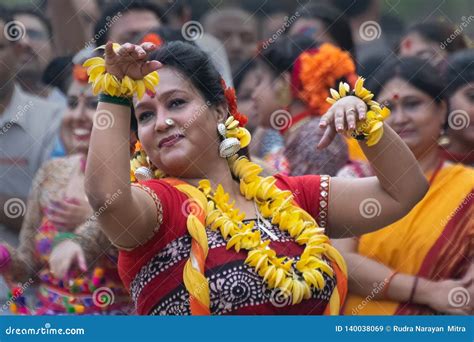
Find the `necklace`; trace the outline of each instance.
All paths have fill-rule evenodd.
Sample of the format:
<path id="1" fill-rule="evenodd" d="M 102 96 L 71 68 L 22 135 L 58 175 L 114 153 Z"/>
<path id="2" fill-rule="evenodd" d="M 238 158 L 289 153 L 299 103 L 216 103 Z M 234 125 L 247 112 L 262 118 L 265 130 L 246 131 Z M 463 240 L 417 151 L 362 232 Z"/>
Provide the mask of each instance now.
<path id="1" fill-rule="evenodd" d="M 245 199 L 254 201 L 256 207 L 257 221 L 264 223 L 259 227 L 271 237 L 277 238 L 270 230 L 267 225 L 275 224 L 282 231 L 286 231 L 298 244 L 306 246 L 298 260 L 285 256 L 277 256 L 277 252 L 270 247 L 270 240 L 262 241 L 260 229 L 254 230 L 255 220 L 244 224 L 245 214 L 235 207 L 235 201 L 231 202 L 229 196 L 220 184 L 213 190 L 208 179 L 200 181 L 198 188 L 205 196 L 207 200 L 207 212 L 205 220 L 205 224 L 213 230 L 219 230 L 227 244 L 226 249 L 234 248 L 238 252 L 242 249 L 248 250 L 248 255 L 244 262 L 253 267 L 270 289 L 279 289 L 283 295 L 292 297 L 292 304 L 298 304 L 304 299 L 309 299 L 312 295 L 312 288 L 322 290 L 325 285 L 324 273 L 333 278 L 334 271 L 326 259 L 333 260 L 346 274 L 346 266 L 342 257 L 329 243 L 329 238 L 323 233 L 325 229 L 319 228 L 315 220 L 305 211 L 293 203 L 293 196 L 290 191 L 281 190 L 275 186 L 276 179 L 272 177 L 263 178 L 259 176 L 262 171 L 261 167 L 244 157 L 231 159 L 231 167 L 234 175 L 240 179 L 240 190 Z"/>

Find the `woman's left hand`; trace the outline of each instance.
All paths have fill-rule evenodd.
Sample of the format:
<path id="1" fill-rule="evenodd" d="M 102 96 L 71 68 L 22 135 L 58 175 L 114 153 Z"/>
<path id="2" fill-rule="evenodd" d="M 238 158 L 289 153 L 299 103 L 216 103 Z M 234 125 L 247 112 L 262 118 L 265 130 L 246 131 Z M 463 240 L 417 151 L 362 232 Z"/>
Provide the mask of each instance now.
<path id="1" fill-rule="evenodd" d="M 87 271 L 87 266 L 86 264 L 84 252 L 80 245 L 77 242 L 70 240 L 63 241 L 53 248 L 49 260 L 49 267 L 51 272 L 55 278 L 59 279 L 63 279 L 71 268 L 74 260 L 83 272 Z"/>
<path id="2" fill-rule="evenodd" d="M 347 96 L 341 99 L 340 99 L 330 107 L 328 111 L 323 115 L 320 121 L 320 128 L 325 129 L 323 136 L 318 145 L 318 149 L 322 149 L 328 146 L 335 137 L 337 133 L 343 133 L 349 130 L 354 130 L 356 127 L 356 122 L 359 120 L 363 120 L 366 118 L 367 106 L 364 101 L 354 96 Z"/>
<path id="3" fill-rule="evenodd" d="M 87 201 L 74 198 L 66 198 L 62 201 L 51 201 L 50 205 L 46 208 L 44 212 L 49 221 L 58 229 L 71 231 L 87 220 L 93 213 L 92 209 Z"/>

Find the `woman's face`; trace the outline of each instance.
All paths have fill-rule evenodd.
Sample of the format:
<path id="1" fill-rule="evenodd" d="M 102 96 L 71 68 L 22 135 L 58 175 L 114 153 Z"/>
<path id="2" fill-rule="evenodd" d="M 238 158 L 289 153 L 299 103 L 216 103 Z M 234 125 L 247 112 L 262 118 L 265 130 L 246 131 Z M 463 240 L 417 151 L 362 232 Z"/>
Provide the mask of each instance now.
<path id="1" fill-rule="evenodd" d="M 450 129 L 450 136 L 467 146 L 474 146 L 474 83 L 469 83 L 457 90 L 449 99 L 450 115 L 450 120 L 448 121 Z M 456 123 L 456 116 L 463 120 Z M 459 125 L 460 122 L 463 126 Z M 459 127 L 463 127 L 460 130 Z"/>
<path id="2" fill-rule="evenodd" d="M 434 146 L 436 146 L 446 114 L 446 106 L 443 102 L 439 104 L 435 102 L 433 98 L 401 78 L 394 78 L 386 83 L 377 100 L 387 106 L 391 109 L 391 116 L 387 119 L 387 123 L 394 129 L 413 152 L 418 159 L 421 156 Z"/>
<path id="3" fill-rule="evenodd" d="M 282 109 L 278 99 L 278 93 L 277 89 L 282 81 L 274 77 L 274 75 L 270 69 L 262 63 L 260 63 L 255 72 L 257 80 L 257 84 L 255 90 L 252 95 L 252 99 L 254 103 L 255 110 L 257 111 L 258 125 L 267 128 L 272 128 L 272 114 L 277 111 Z"/>
<path id="4" fill-rule="evenodd" d="M 88 84 L 84 84 L 74 80 L 68 90 L 67 97 L 67 108 L 64 116 L 62 120 L 61 135 L 62 140 L 68 153 L 87 153 L 89 146 L 90 139 L 93 123 L 93 119 L 97 106 L 98 101 L 96 96 L 93 95 L 91 88 Z"/>
<path id="5" fill-rule="evenodd" d="M 203 177 L 219 156 L 218 152 L 219 140 L 217 130 L 217 123 L 225 120 L 225 112 L 222 107 L 216 108 L 208 103 L 187 78 L 173 68 L 163 67 L 160 71 L 160 82 L 156 89 L 156 94 L 152 97 L 147 94 L 136 104 L 135 113 L 138 124 L 138 137 L 152 163 L 167 174 L 178 177 L 191 178 Z M 174 120 L 174 125 L 169 127 L 166 123 L 166 119 Z"/>
<path id="6" fill-rule="evenodd" d="M 446 50 L 441 48 L 440 44 L 427 40 L 417 33 L 411 33 L 402 38 L 400 45 L 399 55 L 402 57 L 418 57 L 427 60 L 432 65 L 436 67 L 440 66 L 447 57 L 448 53 Z"/>
<path id="7" fill-rule="evenodd" d="M 256 112 L 254 101 L 252 100 L 252 96 L 255 91 L 257 85 L 258 79 L 255 69 L 253 69 L 246 73 L 237 91 L 238 106 L 239 112 L 240 112 L 248 116 L 248 122 L 247 129 L 252 132 L 258 124 L 257 110 Z"/>

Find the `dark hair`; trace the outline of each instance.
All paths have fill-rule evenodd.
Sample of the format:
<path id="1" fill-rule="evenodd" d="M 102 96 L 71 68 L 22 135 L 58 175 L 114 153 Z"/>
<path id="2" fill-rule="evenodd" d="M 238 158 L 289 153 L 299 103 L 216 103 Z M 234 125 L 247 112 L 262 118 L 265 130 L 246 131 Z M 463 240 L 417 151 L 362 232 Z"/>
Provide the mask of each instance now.
<path id="1" fill-rule="evenodd" d="M 306 50 L 317 47 L 318 44 L 311 37 L 300 35 L 290 37 L 286 36 L 282 36 L 268 46 L 268 48 L 264 49 L 260 52 L 260 60 L 272 70 L 277 75 L 279 75 L 286 71 L 291 72 L 294 64 L 299 55 Z"/>
<path id="2" fill-rule="evenodd" d="M 440 103 L 444 98 L 443 94 L 444 84 L 438 71 L 425 60 L 418 57 L 404 57 L 400 58 L 395 58 L 384 64 L 382 66 L 372 77 L 368 78 L 366 87 L 374 93 L 377 98 L 385 85 L 391 80 L 398 77 L 406 81 L 413 86 L 427 94 L 435 100 L 435 102 Z"/>
<path id="3" fill-rule="evenodd" d="M 45 27 L 49 38 L 53 37 L 53 30 L 50 22 L 43 12 L 35 8 L 27 6 L 18 6 L 13 8 L 13 16 L 20 15 L 29 15 L 34 17 L 38 19 Z"/>
<path id="4" fill-rule="evenodd" d="M 474 83 L 474 49 L 465 49 L 452 54 L 448 57 L 448 61 L 447 66 L 443 75 L 445 80 L 447 96 L 451 96 L 460 88 L 464 86 L 469 83 Z"/>
<path id="5" fill-rule="evenodd" d="M 332 0 L 331 3 L 348 17 L 356 17 L 366 12 L 374 2 L 373 0 L 356 0 L 358 1 L 350 0 Z"/>
<path id="6" fill-rule="evenodd" d="M 96 40 L 96 46 L 101 46 L 105 44 L 109 39 L 109 29 L 106 28 L 110 26 L 108 22 L 115 16 L 120 13 L 122 15 L 130 11 L 135 10 L 145 10 L 154 13 L 157 18 L 166 25 L 167 21 L 162 10 L 159 6 L 154 3 L 144 0 L 137 0 L 133 1 L 129 0 L 122 0 L 117 3 L 113 3 L 104 9 L 101 16 L 94 26 L 94 36 Z"/>
<path id="7" fill-rule="evenodd" d="M 42 76 L 42 83 L 59 88 L 65 95 L 72 79 L 71 75 L 73 69 L 72 56 L 61 56 L 53 58 L 47 66 Z"/>
<path id="8" fill-rule="evenodd" d="M 342 12 L 328 4 L 314 3 L 310 3 L 298 7 L 296 13 L 300 14 L 299 18 L 316 19 L 323 21 L 326 27 L 328 32 L 334 40 L 335 44 L 342 49 L 351 52 L 354 56 L 354 41 L 353 43 L 351 28 L 349 22 Z"/>
<path id="9" fill-rule="evenodd" d="M 241 64 L 239 68 L 237 73 L 234 75 L 233 80 L 234 87 L 237 92 L 241 84 L 247 75 L 248 74 L 253 71 L 257 64 L 254 58 L 245 61 Z"/>
<path id="10" fill-rule="evenodd" d="M 156 34 L 162 39 L 163 43 L 174 41 L 179 41 L 186 42 L 187 40 L 183 37 L 182 32 L 183 31 L 179 30 L 167 26 L 163 26 L 161 27 L 155 28 L 144 34 L 140 34 L 135 38 L 137 43 L 139 44 L 147 34 Z"/>
<path id="11" fill-rule="evenodd" d="M 208 55 L 197 47 L 189 43 L 174 41 L 165 44 L 152 54 L 151 53 L 150 59 L 159 61 L 164 65 L 175 69 L 184 76 L 189 79 L 193 86 L 198 90 L 205 100 L 211 106 L 225 104 L 226 99 L 221 82 L 222 78 Z M 132 129 L 137 130 L 137 123 L 133 114 L 132 117 Z"/>
<path id="12" fill-rule="evenodd" d="M 3 21 L 5 25 L 6 24 L 14 20 L 14 19 L 10 10 L 4 6 L 2 5 L 0 5 L 0 21 Z"/>
<path id="13" fill-rule="evenodd" d="M 458 34 L 452 39 L 449 38 L 456 30 L 456 28 L 449 24 L 445 22 L 435 21 L 426 21 L 428 22 L 417 23 L 409 27 L 406 32 L 404 36 L 405 36 L 411 33 L 416 33 L 425 39 L 435 43 L 439 44 L 445 48 L 449 52 L 453 52 L 462 49 L 466 48 L 466 42 L 463 34 Z M 449 43 L 446 41 L 450 39 Z"/>

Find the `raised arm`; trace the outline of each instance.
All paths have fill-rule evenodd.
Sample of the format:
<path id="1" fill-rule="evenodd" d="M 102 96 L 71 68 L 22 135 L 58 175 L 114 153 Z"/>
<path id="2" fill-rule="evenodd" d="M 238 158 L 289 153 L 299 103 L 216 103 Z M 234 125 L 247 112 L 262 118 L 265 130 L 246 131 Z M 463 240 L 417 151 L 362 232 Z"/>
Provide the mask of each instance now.
<path id="1" fill-rule="evenodd" d="M 356 236 L 382 228 L 406 215 L 423 197 L 427 191 L 429 186 L 415 157 L 399 136 L 388 126 L 388 125 L 383 124 L 384 133 L 378 143 L 369 147 L 362 141 L 360 145 L 377 176 L 359 179 L 331 178 L 329 205 L 328 231 L 332 238 Z M 341 133 L 355 128 L 357 120 L 365 120 L 367 113 L 367 106 L 362 100 L 354 96 L 347 96 L 337 101 L 329 110 L 322 120 L 322 126 L 326 131 L 320 143 L 320 148 L 327 146 L 337 133 Z"/>
<path id="2" fill-rule="evenodd" d="M 109 103 L 99 102 L 94 119 L 94 125 L 92 130 L 85 176 L 85 183 L 86 193 L 103 231 L 114 244 L 126 248 L 136 247 L 148 239 L 157 225 L 157 215 L 156 204 L 150 195 L 140 188 L 131 186 L 130 177 L 130 154 L 129 145 L 131 113 L 130 106 Z M 140 80 L 146 75 L 160 66 L 158 62 L 152 63 L 146 61 L 148 51 L 154 50 L 154 46 L 150 45 L 135 46 L 130 44 L 123 45 L 117 53 L 113 50 L 112 43 L 107 43 L 105 59 L 107 72 L 115 76 L 120 80 L 125 76 Z"/>

